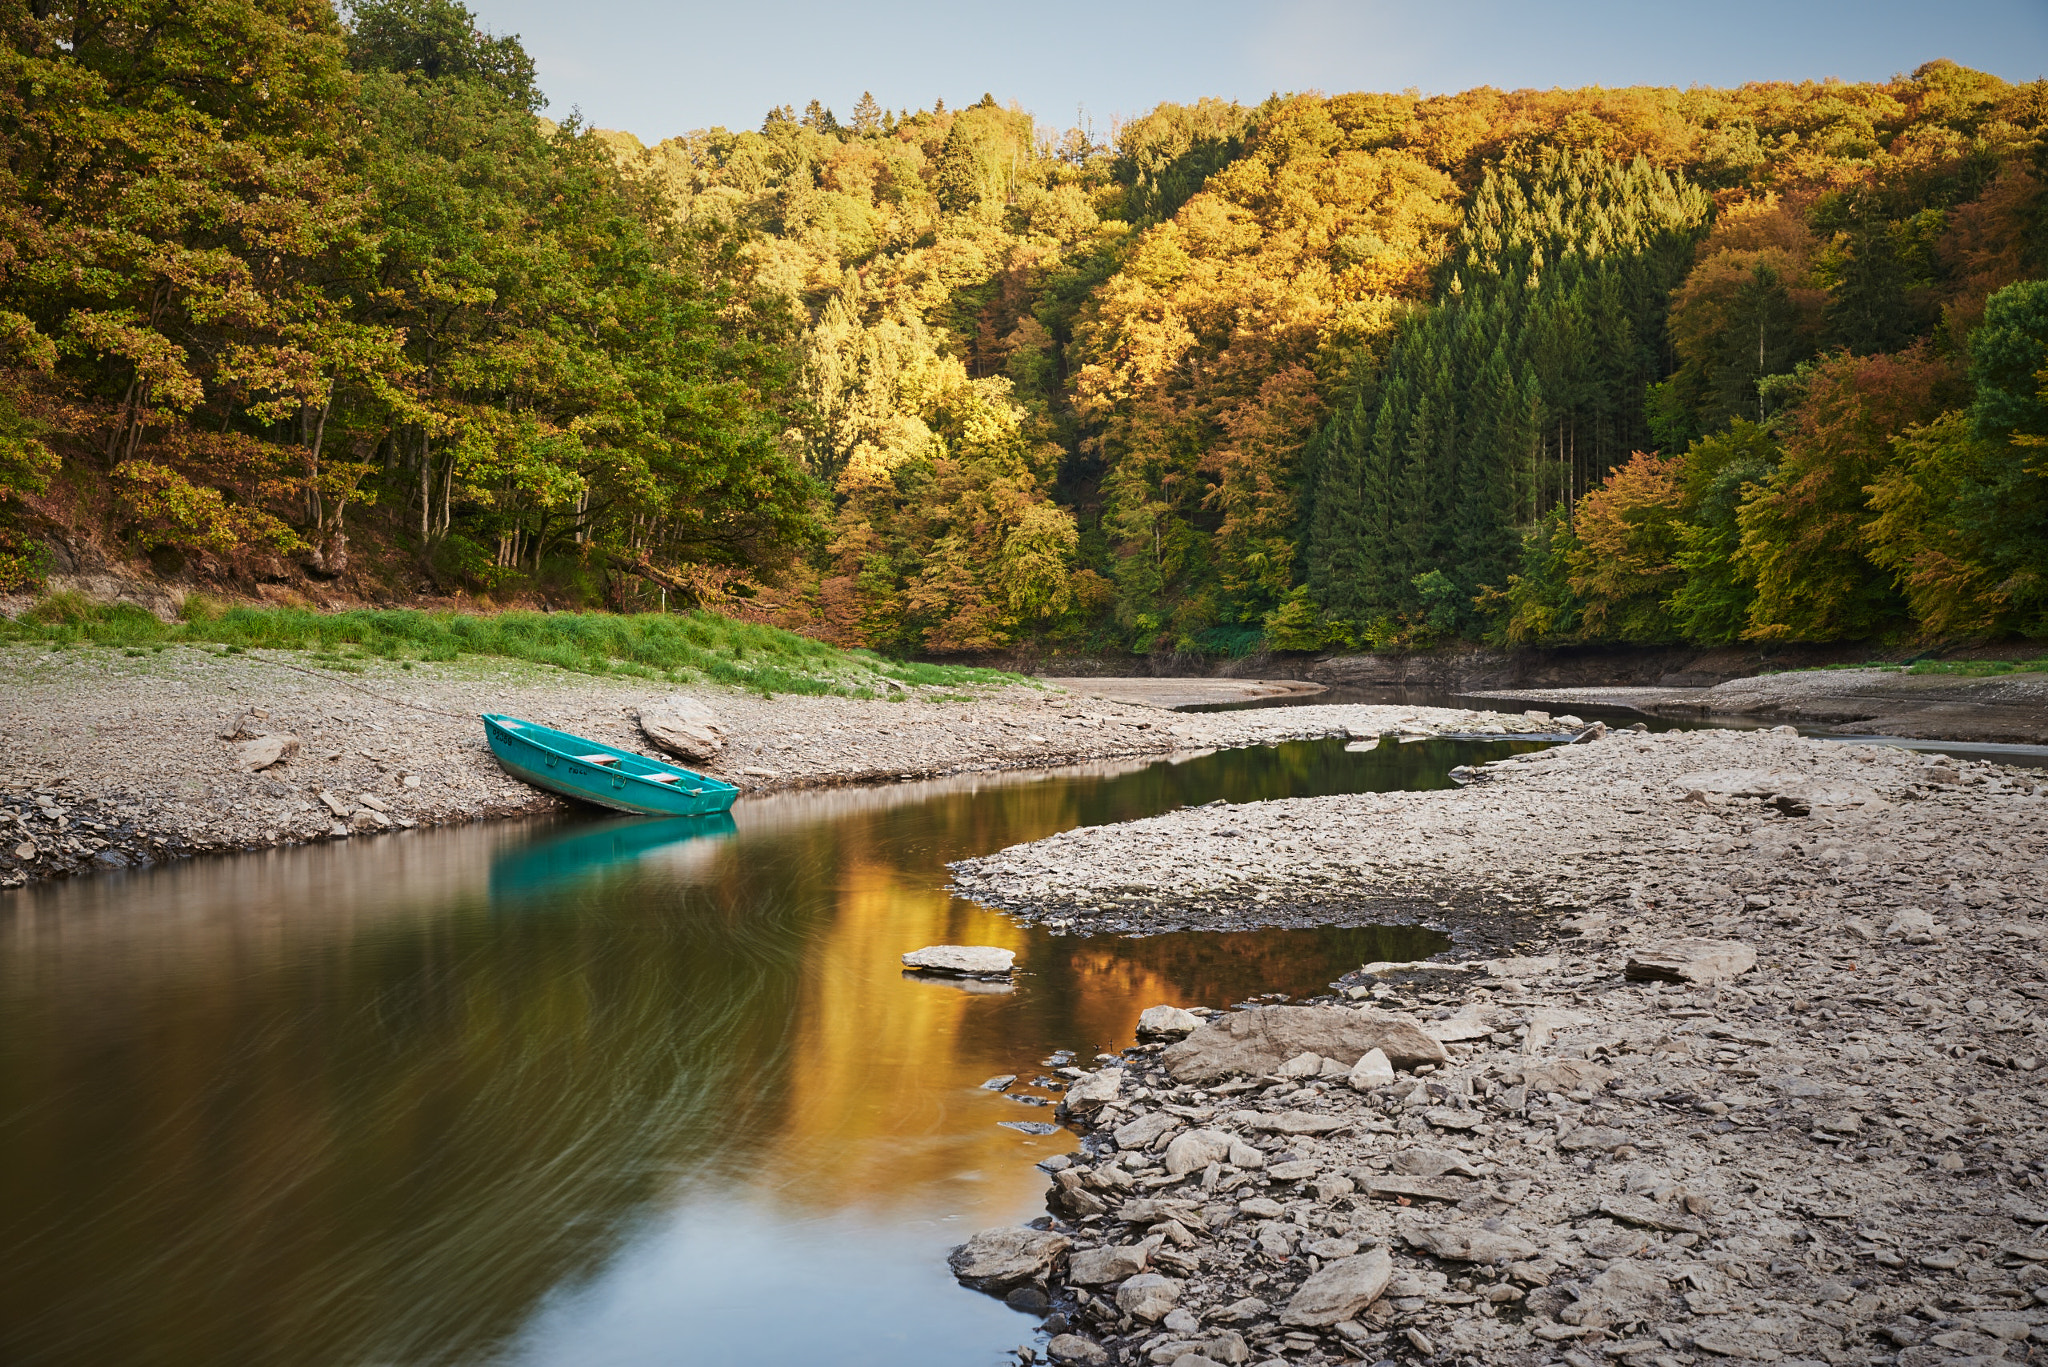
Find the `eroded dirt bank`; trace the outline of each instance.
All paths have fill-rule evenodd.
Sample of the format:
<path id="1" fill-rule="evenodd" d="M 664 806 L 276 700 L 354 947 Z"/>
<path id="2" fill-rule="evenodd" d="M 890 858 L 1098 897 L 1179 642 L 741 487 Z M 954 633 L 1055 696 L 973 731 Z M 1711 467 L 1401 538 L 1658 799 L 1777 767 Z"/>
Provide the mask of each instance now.
<path id="1" fill-rule="evenodd" d="M 1071 1079 L 1066 1109 L 1087 1139 L 1052 1181 L 1047 1229 L 983 1233 L 956 1254 L 955 1271 L 990 1290 L 1050 1295 L 1056 1361 L 1180 1363 L 1395 1361 L 1519 1364 L 1798 1362 L 1926 1364 L 2023 1360 L 2048 1338 L 2048 1101 L 2042 948 L 2048 801 L 2027 772 L 1763 731 L 1611 736 L 1494 765 L 1460 792 L 1364 795 L 1193 809 L 1017 848 L 957 866 L 962 892 L 1078 928 L 1190 904 L 1229 909 L 1254 924 L 1271 902 L 1479 892 L 1541 910 L 1513 956 L 1453 965 L 1370 965 L 1319 1006 L 1157 1013 L 1153 1023 L 1184 1041 L 1143 1045 Z"/>
<path id="2" fill-rule="evenodd" d="M 360 674 L 308 669 L 296 655 L 176 648 L 132 657 L 113 650 L 0 651 L 0 888 L 83 871 L 115 869 L 189 855 L 338 838 L 362 838 L 412 827 L 553 810 L 564 804 L 503 774 L 484 744 L 478 713 L 509 713 L 624 747 L 645 749 L 634 719 L 638 708 L 675 690 L 641 681 L 601 679 L 498 659 L 466 659 L 451 664 L 369 665 Z M 1403 707 L 1313 707 L 1194 716 L 1016 685 L 962 701 L 943 690 L 913 690 L 902 700 L 747 695 L 727 690 L 695 690 L 724 724 L 729 744 L 709 770 L 752 792 L 823 784 L 887 782 L 953 773 L 1046 766 L 1080 760 L 1159 755 L 1344 733 L 1536 730 L 1539 724 L 1517 716 Z M 292 736 L 298 753 L 258 773 L 238 769 L 236 738 Z"/>
<path id="3" fill-rule="evenodd" d="M 1323 685 L 1300 680 L 1239 677 L 1194 677 L 1072 676 L 1040 675 L 1044 683 L 1087 697 L 1141 704 L 1162 709 L 1251 702 L 1291 696 L 1306 696 L 1327 691 Z"/>

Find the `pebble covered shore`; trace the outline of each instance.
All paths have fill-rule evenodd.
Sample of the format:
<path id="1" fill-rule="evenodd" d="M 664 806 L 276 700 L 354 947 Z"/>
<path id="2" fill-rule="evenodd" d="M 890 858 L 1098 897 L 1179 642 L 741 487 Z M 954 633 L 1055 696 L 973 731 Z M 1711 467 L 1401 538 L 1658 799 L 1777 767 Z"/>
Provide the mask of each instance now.
<path id="1" fill-rule="evenodd" d="M 2048 1354 L 2048 982 L 2043 971 L 2048 804 L 2033 772 L 1765 731 L 1610 735 L 1486 766 L 1459 791 L 1362 795 L 1200 808 L 1054 838 L 955 866 L 962 893 L 1079 931 L 1227 908 L 1256 925 L 1266 905 L 1438 893 L 1534 910 L 1509 957 L 1361 968 L 1316 1005 L 1178 1003 L 1147 1018 L 1167 1036 L 1071 1073 L 1062 1115 L 1084 1138 L 1074 1154 L 1050 1161 L 1049 1215 L 1032 1227 L 981 1232 L 953 1255 L 961 1280 L 1047 1314 L 1055 1362 L 1178 1364 L 1393 1362 L 1484 1364 L 2007 1364 Z"/>
<path id="2" fill-rule="evenodd" d="M 648 750 L 635 722 L 637 709 L 676 690 L 639 680 L 598 678 L 500 659 L 363 667 L 349 674 L 307 667 L 304 657 L 278 651 L 235 654 L 185 647 L 133 656 L 106 649 L 53 652 L 10 646 L 0 656 L 0 890 L 52 877 L 141 866 L 190 855 L 389 834 L 410 828 L 561 810 L 566 804 L 503 773 L 485 746 L 478 713 L 508 713 L 626 748 Z M 707 770 L 751 792 L 829 784 L 874 783 L 1382 731 L 1533 731 L 1541 728 L 1524 717 L 1441 709 L 1349 706 L 1183 715 L 1027 686 L 1008 686 L 965 700 L 946 689 L 912 689 L 896 700 L 754 695 L 714 688 L 690 690 L 722 719 L 727 748 Z M 268 736 L 292 737 L 298 751 L 260 772 L 239 769 L 240 745 Z"/>

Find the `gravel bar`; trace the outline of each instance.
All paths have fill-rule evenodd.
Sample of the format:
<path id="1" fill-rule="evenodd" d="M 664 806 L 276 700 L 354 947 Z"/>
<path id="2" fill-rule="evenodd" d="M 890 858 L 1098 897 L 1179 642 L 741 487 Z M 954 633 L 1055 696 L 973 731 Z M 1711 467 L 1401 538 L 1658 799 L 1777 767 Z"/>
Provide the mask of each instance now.
<path id="1" fill-rule="evenodd" d="M 1256 922 L 1265 898 L 1300 905 L 1437 894 L 1513 899 L 1524 935 L 1506 956 L 1360 966 L 1314 1004 L 1180 1002 L 1146 1016 L 1166 1036 L 1070 1072 L 1061 1117 L 1083 1137 L 1075 1153 L 1050 1160 L 1049 1215 L 1027 1229 L 982 1231 L 953 1256 L 961 1279 L 1044 1312 L 1054 1362 L 1179 1364 L 1413 1362 L 1474 1364 L 1995 1363 L 2037 1359 L 2048 1336 L 2048 1107 L 2042 949 L 2048 803 L 2030 772 L 1778 732 L 1623 733 L 1484 766 L 1459 791 L 1351 796 L 1201 808 L 1037 842 L 957 865 L 959 891 L 1085 932 L 1134 918 L 1124 905 L 1227 907 Z"/>

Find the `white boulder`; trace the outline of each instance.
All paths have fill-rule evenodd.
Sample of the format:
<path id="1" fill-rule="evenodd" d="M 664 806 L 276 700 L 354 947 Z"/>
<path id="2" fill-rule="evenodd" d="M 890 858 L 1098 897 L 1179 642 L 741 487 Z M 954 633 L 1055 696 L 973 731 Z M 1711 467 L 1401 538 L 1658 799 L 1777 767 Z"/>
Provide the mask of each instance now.
<path id="1" fill-rule="evenodd" d="M 1140 1014 L 1136 1031 L 1139 1039 L 1179 1038 L 1191 1033 L 1202 1025 L 1202 1019 L 1190 1012 L 1174 1006 L 1161 1004 L 1148 1008 Z"/>
<path id="2" fill-rule="evenodd" d="M 643 735 L 659 749 L 686 759 L 702 762 L 714 761 L 724 749 L 723 729 L 707 706 L 693 698 L 678 695 L 638 709 L 637 720 Z"/>
<path id="3" fill-rule="evenodd" d="M 284 734 L 268 734 L 233 745 L 233 755 L 236 768 L 242 772 L 258 772 L 290 758 L 299 752 L 301 743 L 297 736 Z"/>
<path id="4" fill-rule="evenodd" d="M 1223 1132 L 1203 1129 L 1184 1133 L 1172 1139 L 1165 1152 L 1163 1162 L 1167 1173 L 1176 1176 L 1202 1171 L 1211 1164 L 1224 1162 L 1231 1152 L 1233 1136 Z"/>
<path id="5" fill-rule="evenodd" d="M 1360 1057 L 1348 1075 L 1349 1085 L 1358 1091 L 1369 1091 L 1382 1086 L 1391 1085 L 1395 1079 L 1395 1072 L 1391 1062 L 1382 1050 L 1373 1048 Z"/>
<path id="6" fill-rule="evenodd" d="M 1014 951 L 988 946 L 937 945 L 927 947 L 901 955 L 901 961 L 906 968 L 916 971 L 966 976 L 1005 975 L 1012 973 L 1015 956 Z"/>

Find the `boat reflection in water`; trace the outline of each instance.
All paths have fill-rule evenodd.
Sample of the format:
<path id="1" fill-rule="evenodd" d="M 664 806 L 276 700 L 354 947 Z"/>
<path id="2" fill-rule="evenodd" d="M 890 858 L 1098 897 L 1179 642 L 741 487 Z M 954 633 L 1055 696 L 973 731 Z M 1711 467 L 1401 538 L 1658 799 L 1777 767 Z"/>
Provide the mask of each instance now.
<path id="1" fill-rule="evenodd" d="M 737 826 L 729 811 L 706 816 L 606 820 L 503 852 L 492 861 L 487 882 L 492 906 L 511 906 L 526 898 L 558 895 L 584 882 L 646 860 L 679 877 L 715 858 L 717 843 L 736 834 Z"/>

